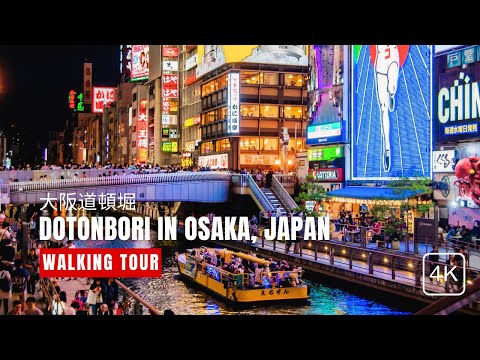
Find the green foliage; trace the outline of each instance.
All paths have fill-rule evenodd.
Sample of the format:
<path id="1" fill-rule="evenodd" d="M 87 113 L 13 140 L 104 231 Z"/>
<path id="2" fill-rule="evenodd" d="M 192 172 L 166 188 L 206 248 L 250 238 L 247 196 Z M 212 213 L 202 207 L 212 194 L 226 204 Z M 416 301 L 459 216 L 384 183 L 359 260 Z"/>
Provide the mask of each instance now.
<path id="1" fill-rule="evenodd" d="M 391 181 L 387 186 L 392 189 L 394 193 L 400 195 L 402 198 L 402 200 L 406 200 L 411 194 L 413 192 L 428 194 L 432 193 L 432 190 L 430 186 L 431 180 L 427 177 L 419 176 L 411 177 L 407 177 L 403 176 L 396 180 Z"/>
<path id="2" fill-rule="evenodd" d="M 370 214 L 377 220 L 382 220 L 386 218 L 387 218 L 391 211 L 391 210 L 390 206 L 386 205 L 373 205 L 370 209 Z"/>
<path id="3" fill-rule="evenodd" d="M 404 224 L 404 223 L 402 220 L 395 217 L 392 217 L 389 221 L 385 228 L 385 233 L 387 236 L 391 236 L 392 234 L 396 232 L 400 233 L 402 229 L 401 229 Z"/>
<path id="4" fill-rule="evenodd" d="M 306 175 L 306 181 L 300 185 L 300 191 L 299 196 L 294 199 L 298 203 L 302 203 L 309 200 L 321 202 L 326 196 L 326 192 L 319 181 L 315 179 L 310 175 Z"/>
<path id="5" fill-rule="evenodd" d="M 321 186 L 320 182 L 310 175 L 306 175 L 306 182 L 300 184 L 300 189 L 299 196 L 295 197 L 295 201 L 299 204 L 296 210 L 304 213 L 308 216 L 318 217 L 322 215 L 315 211 L 307 211 L 305 205 L 305 201 L 317 201 L 321 209 L 323 210 L 322 200 L 326 197 L 326 193 L 325 189 Z"/>
<path id="6" fill-rule="evenodd" d="M 432 202 L 430 203 L 424 204 L 420 204 L 417 206 L 417 210 L 422 216 L 426 213 L 429 212 L 430 208 L 434 207 L 436 205 Z"/>

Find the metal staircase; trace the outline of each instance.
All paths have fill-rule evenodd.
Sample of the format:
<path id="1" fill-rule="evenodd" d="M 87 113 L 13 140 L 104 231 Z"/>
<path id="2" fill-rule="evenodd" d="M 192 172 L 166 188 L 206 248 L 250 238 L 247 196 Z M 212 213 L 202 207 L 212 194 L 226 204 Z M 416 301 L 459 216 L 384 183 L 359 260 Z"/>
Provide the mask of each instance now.
<path id="1" fill-rule="evenodd" d="M 261 188 L 262 193 L 264 194 L 268 201 L 271 205 L 273 209 L 274 214 L 275 213 L 279 210 L 276 209 L 280 209 L 281 216 L 286 215 L 287 215 L 287 211 L 284 207 L 282 203 L 274 192 L 270 189 L 265 188 Z"/>

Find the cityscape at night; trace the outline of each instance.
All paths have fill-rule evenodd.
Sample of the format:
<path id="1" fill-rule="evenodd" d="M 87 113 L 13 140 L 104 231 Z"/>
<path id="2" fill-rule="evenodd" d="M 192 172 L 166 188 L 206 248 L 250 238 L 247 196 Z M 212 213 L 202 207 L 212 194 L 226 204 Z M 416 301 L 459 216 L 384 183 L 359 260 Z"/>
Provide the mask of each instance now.
<path id="1" fill-rule="evenodd" d="M 418 315 L 480 315 L 480 45 L 84 45 L 13 46 L 0 46 L 0 315 L 394 315 L 399 316 Z"/>

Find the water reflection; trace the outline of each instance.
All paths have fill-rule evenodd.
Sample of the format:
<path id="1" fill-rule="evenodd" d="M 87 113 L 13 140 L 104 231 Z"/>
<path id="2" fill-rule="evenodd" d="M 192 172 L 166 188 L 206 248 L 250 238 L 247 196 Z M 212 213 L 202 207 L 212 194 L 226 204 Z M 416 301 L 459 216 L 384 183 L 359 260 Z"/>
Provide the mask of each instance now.
<path id="1" fill-rule="evenodd" d="M 174 253 L 176 249 L 176 242 L 140 241 L 82 241 L 78 240 L 74 242 L 77 247 L 148 248 L 154 246 L 162 247 L 162 259 L 163 277 L 159 279 L 152 278 L 124 279 L 125 283 L 146 300 L 159 308 L 162 312 L 167 309 L 173 310 L 175 314 L 204 315 L 251 314 L 263 315 L 280 314 L 305 315 L 309 314 L 324 315 L 403 315 L 408 313 L 377 302 L 370 299 L 358 296 L 337 288 L 323 285 L 319 282 L 304 280 L 311 288 L 310 296 L 312 305 L 298 305 L 276 304 L 267 306 L 255 305 L 244 308 L 234 307 L 192 285 L 181 280 L 174 259 Z M 152 231 L 151 239 L 156 239 L 156 233 Z"/>

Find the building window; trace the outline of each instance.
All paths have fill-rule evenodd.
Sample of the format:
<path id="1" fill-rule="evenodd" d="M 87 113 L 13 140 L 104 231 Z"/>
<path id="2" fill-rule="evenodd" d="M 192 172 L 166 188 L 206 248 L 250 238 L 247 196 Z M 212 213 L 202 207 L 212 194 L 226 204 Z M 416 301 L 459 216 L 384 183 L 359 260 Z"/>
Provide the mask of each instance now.
<path id="1" fill-rule="evenodd" d="M 306 148 L 305 143 L 305 139 L 297 139 L 297 141 L 296 142 L 294 138 L 291 138 L 291 139 L 288 146 L 289 151 L 294 151 L 296 152 L 305 151 Z"/>
<path id="2" fill-rule="evenodd" d="M 241 116 L 244 117 L 259 117 L 259 107 L 258 105 L 242 104 L 241 107 Z"/>
<path id="3" fill-rule="evenodd" d="M 137 113 L 137 109 L 135 107 L 132 111 L 132 117 L 136 117 Z"/>
<path id="4" fill-rule="evenodd" d="M 226 120 L 227 116 L 227 108 L 225 107 L 221 108 L 216 110 L 217 114 L 217 120 Z"/>
<path id="5" fill-rule="evenodd" d="M 219 152 L 226 151 L 230 150 L 230 143 L 229 139 L 222 139 L 224 140 L 220 140 L 216 141 L 215 146 L 216 152 Z"/>
<path id="6" fill-rule="evenodd" d="M 278 106 L 268 105 L 261 105 L 260 108 L 260 117 L 273 118 L 278 118 L 279 116 L 279 108 Z"/>
<path id="7" fill-rule="evenodd" d="M 263 151 L 278 151 L 279 143 L 279 139 L 277 138 L 261 138 L 260 141 L 260 150 Z"/>
<path id="8" fill-rule="evenodd" d="M 221 90 L 227 86 L 227 84 L 226 75 L 224 75 L 211 81 L 203 85 L 202 86 L 201 96 L 203 97 L 208 95 L 214 92 Z"/>
<path id="9" fill-rule="evenodd" d="M 135 102 L 137 99 L 137 93 L 135 93 L 137 92 L 133 93 L 132 102 Z"/>
<path id="10" fill-rule="evenodd" d="M 257 150 L 258 152 L 259 148 L 259 138 L 257 137 L 241 137 L 240 142 L 240 150 L 244 151 L 248 151 L 253 150 L 251 151 Z"/>
<path id="11" fill-rule="evenodd" d="M 246 72 L 241 72 L 240 77 L 240 79 L 241 83 L 246 84 L 259 84 L 260 78 L 259 73 L 257 72 L 248 72 L 244 71 Z"/>
<path id="12" fill-rule="evenodd" d="M 300 74 L 287 74 L 289 73 L 285 74 L 285 84 L 286 86 L 290 86 L 303 87 L 304 83 L 304 76 Z"/>
<path id="13" fill-rule="evenodd" d="M 269 85 L 278 85 L 279 81 L 278 80 L 278 74 L 276 73 L 260 73 L 260 84 Z"/>
<path id="14" fill-rule="evenodd" d="M 132 141 L 132 148 L 136 147 L 136 141 Z"/>
<path id="15" fill-rule="evenodd" d="M 210 153 L 214 151 L 213 144 L 213 142 L 209 141 L 211 142 L 206 142 L 201 144 L 201 152 L 202 154 L 206 154 Z"/>
<path id="16" fill-rule="evenodd" d="M 306 118 L 306 108 L 301 106 L 285 106 L 284 109 L 284 118 Z"/>

